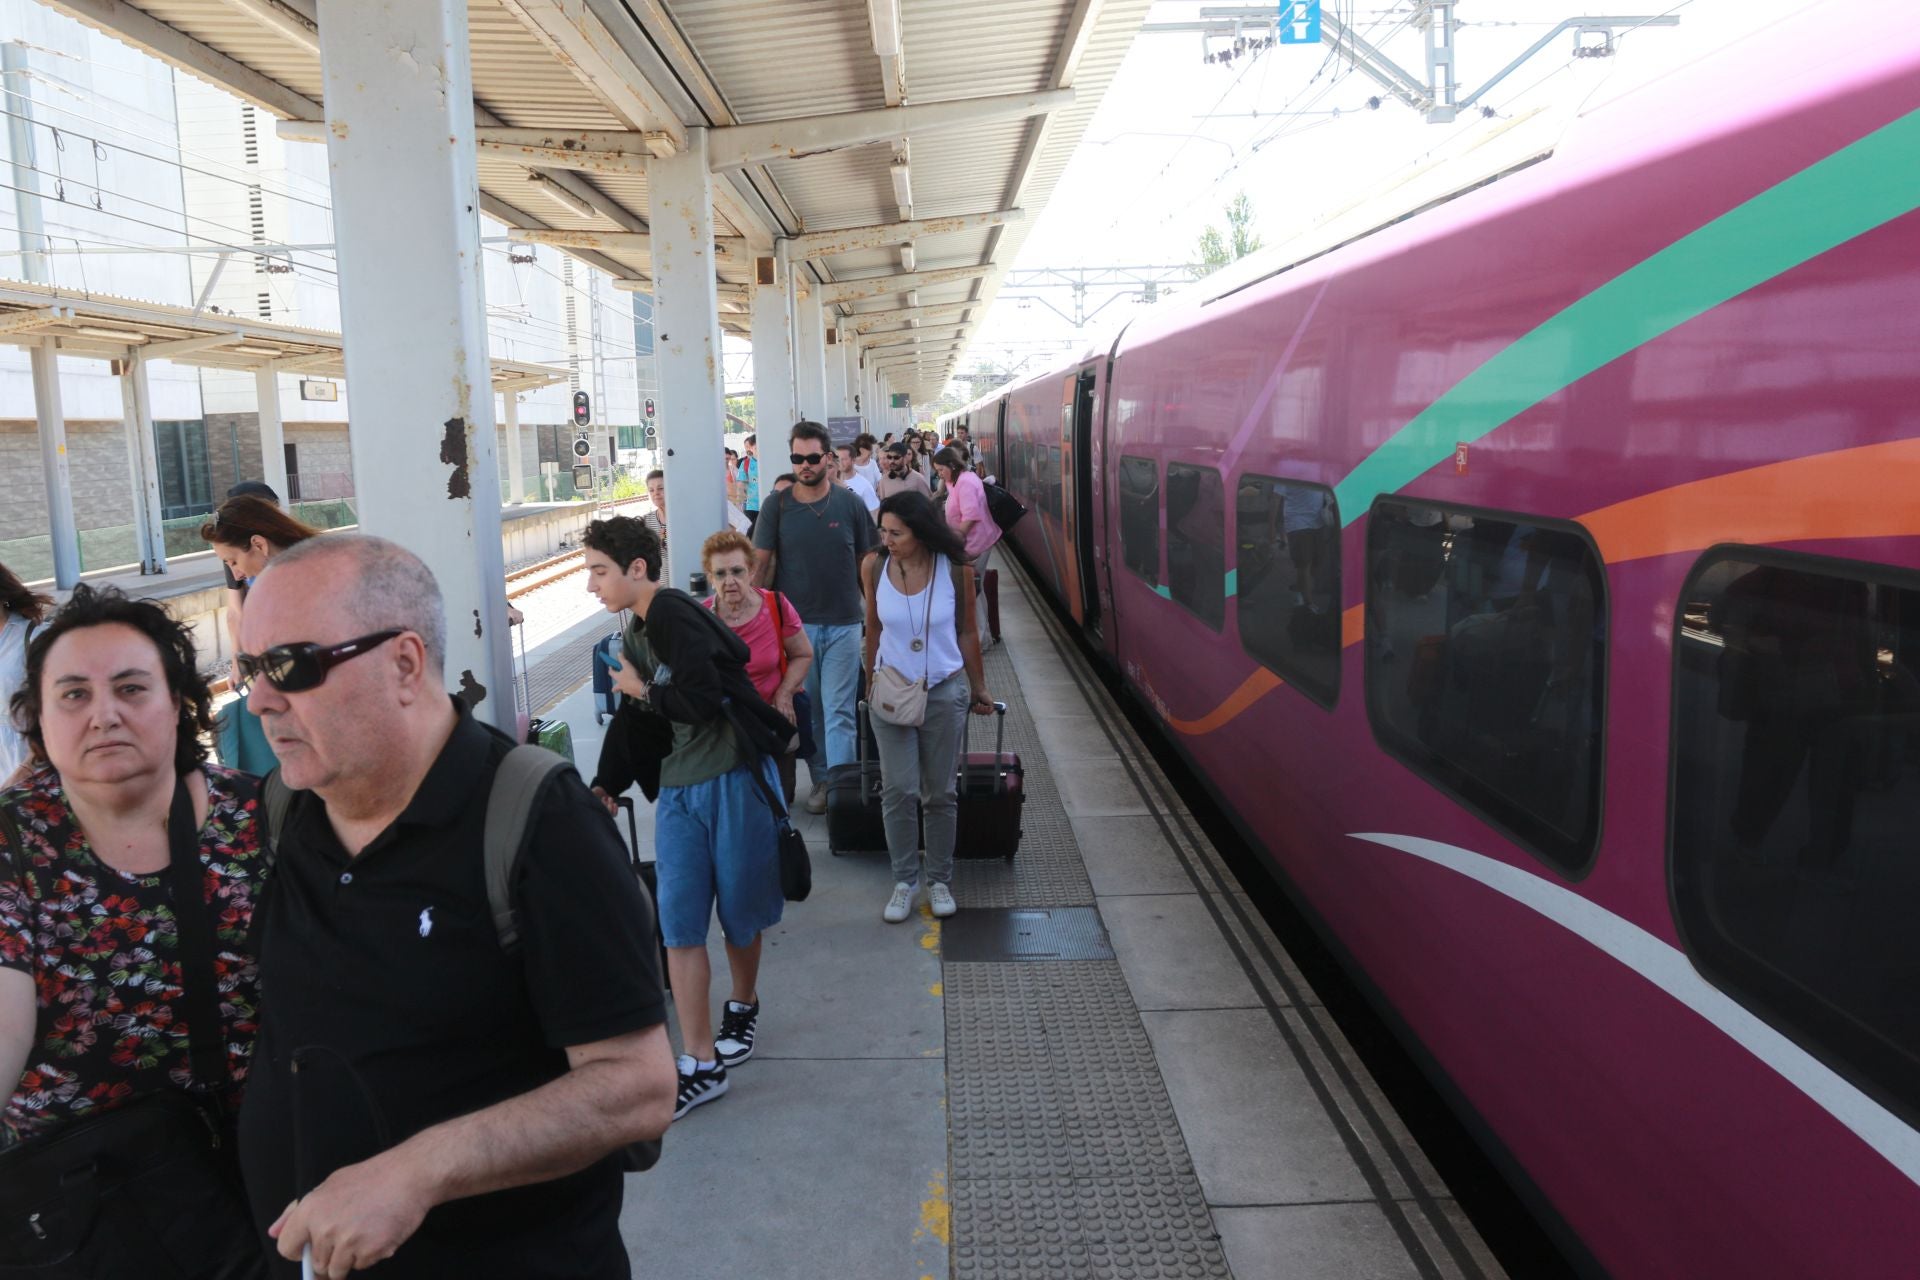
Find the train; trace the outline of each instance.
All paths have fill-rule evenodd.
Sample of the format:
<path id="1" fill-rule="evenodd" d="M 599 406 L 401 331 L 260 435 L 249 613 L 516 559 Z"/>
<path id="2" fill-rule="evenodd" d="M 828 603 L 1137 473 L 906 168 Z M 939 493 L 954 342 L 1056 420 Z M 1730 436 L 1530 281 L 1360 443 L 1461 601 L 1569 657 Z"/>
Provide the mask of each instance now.
<path id="1" fill-rule="evenodd" d="M 1623 1277 L 1882 1277 L 1920 1272 L 1920 498 L 1920 38 L 1903 3 L 1861 0 L 1767 28 L 1664 80 L 1588 103 L 1542 148 L 1491 155 L 1440 197 L 1425 191 L 1242 262 L 1051 368 L 983 396 L 940 422 L 969 428 L 981 465 L 1030 509 L 1006 538 L 1050 604 L 1165 736 L 1583 1270 Z"/>

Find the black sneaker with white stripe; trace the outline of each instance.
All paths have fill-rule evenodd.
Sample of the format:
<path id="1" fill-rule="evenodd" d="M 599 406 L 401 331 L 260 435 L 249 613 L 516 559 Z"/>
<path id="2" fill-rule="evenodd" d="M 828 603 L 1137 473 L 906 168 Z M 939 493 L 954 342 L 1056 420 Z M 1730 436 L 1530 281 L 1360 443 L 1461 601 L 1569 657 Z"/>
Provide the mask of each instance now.
<path id="1" fill-rule="evenodd" d="M 723 1096 L 729 1088 L 725 1063 L 716 1062 L 712 1068 L 701 1068 L 691 1056 L 682 1054 L 677 1059 L 679 1078 L 677 1101 L 674 1117 L 676 1121 L 684 1116 L 693 1108 Z"/>
<path id="2" fill-rule="evenodd" d="M 758 1002 L 748 1005 L 729 1000 L 724 1007 L 720 1030 L 715 1042 L 718 1060 L 727 1067 L 737 1066 L 752 1057 L 758 1013 L 760 1009 Z"/>

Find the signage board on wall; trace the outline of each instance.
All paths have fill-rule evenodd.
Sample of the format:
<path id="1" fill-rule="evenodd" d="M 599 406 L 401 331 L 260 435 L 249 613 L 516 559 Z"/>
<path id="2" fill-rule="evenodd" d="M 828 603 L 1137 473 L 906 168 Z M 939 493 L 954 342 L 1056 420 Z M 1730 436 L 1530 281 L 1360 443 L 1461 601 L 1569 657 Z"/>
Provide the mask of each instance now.
<path id="1" fill-rule="evenodd" d="M 339 395 L 339 386 L 335 382 L 313 379 L 301 379 L 300 384 L 300 396 L 303 401 L 337 402 Z"/>

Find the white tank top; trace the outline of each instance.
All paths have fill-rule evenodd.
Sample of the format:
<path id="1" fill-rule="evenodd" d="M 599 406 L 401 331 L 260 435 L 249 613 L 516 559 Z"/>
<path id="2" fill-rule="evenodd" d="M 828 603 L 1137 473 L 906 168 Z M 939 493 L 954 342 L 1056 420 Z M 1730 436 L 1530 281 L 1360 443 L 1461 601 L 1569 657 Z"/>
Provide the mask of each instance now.
<path id="1" fill-rule="evenodd" d="M 964 667 L 958 643 L 952 568 L 944 556 L 935 558 L 928 588 L 908 597 L 896 588 L 890 561 L 881 561 L 876 603 L 882 630 L 878 652 L 878 663 L 894 668 L 910 680 L 924 676 L 929 690 Z M 914 649 L 916 639 L 922 647 Z"/>

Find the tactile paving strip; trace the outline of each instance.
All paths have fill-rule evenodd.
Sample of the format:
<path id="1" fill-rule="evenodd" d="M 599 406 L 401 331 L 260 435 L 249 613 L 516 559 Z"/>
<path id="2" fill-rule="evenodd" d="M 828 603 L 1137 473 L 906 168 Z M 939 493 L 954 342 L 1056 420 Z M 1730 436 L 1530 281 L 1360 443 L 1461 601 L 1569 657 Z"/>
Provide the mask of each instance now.
<path id="1" fill-rule="evenodd" d="M 984 657 L 988 683 L 1009 705 L 1005 735 L 1006 749 L 1020 754 L 1024 768 L 1023 838 L 1012 863 L 999 860 L 963 860 L 956 865 L 953 891 L 965 907 L 1066 906 L 1094 904 L 1093 891 L 1032 716 L 1020 695 L 1014 666 L 1004 643 L 991 648 Z M 986 719 L 970 723 L 970 746 L 977 751 L 991 751 L 993 728 Z"/>
<path id="2" fill-rule="evenodd" d="M 944 964 L 952 1209 L 952 1275 L 967 1280 L 1089 1280 L 1110 1277 L 1178 1277 L 1202 1280 L 1231 1276 L 1140 1015 L 1117 963 L 1110 960 Z"/>

